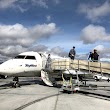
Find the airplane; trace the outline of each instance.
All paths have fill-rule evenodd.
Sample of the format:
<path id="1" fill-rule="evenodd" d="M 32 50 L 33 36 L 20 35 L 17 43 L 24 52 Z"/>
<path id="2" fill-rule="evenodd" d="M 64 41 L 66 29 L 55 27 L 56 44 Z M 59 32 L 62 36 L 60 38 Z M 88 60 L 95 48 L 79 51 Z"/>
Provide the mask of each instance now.
<path id="1" fill-rule="evenodd" d="M 4 78 L 9 77 L 15 77 L 13 78 L 14 84 L 13 82 L 13 87 L 15 87 L 19 86 L 19 77 L 33 77 L 38 76 L 36 77 L 41 77 L 41 78 L 45 84 L 49 86 L 53 86 L 54 82 L 51 80 L 50 79 L 50 74 L 52 75 L 53 73 L 51 74 L 52 70 L 51 70 L 47 68 L 46 67 L 47 60 L 46 56 L 42 53 L 35 52 L 31 51 L 27 52 L 24 52 L 18 55 L 12 59 L 8 60 L 0 65 L 0 75 L 6 77 Z M 76 74 L 74 69 L 69 71 L 67 70 L 63 70 L 64 74 L 68 74 L 73 73 L 71 74 Z M 60 71 L 58 71 L 57 74 L 58 75 Z"/>
<path id="2" fill-rule="evenodd" d="M 46 62 L 46 56 L 41 53 L 36 53 L 38 52 L 29 51 L 31 52 L 24 52 L 20 54 L 14 58 L 9 60 L 5 62 L 0 65 L 0 74 L 3 78 L 3 76 L 6 77 L 6 76 L 10 77 L 14 77 L 13 80 L 14 81 L 16 82 L 12 85 L 14 86 L 17 86 L 19 83 L 19 77 L 30 77 L 39 76 L 39 78 L 42 72 L 42 74 L 46 73 L 42 70 L 45 68 Z M 53 85 L 49 82 L 51 84 L 48 84 L 48 80 L 46 80 L 44 79 L 45 75 L 43 76 L 42 77 L 45 82 L 46 83 L 51 86 Z"/>

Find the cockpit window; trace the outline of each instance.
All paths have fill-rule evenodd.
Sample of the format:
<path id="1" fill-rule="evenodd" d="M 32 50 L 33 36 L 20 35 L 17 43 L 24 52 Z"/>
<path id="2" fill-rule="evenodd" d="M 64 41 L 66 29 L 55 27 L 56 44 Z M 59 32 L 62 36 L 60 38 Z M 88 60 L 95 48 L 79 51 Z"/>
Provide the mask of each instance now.
<path id="1" fill-rule="evenodd" d="M 35 57 L 36 56 L 26 56 L 25 60 L 26 59 L 36 60 Z"/>
<path id="2" fill-rule="evenodd" d="M 14 58 L 16 59 L 24 59 L 26 57 L 23 55 L 19 55 Z"/>
<path id="3" fill-rule="evenodd" d="M 23 55 L 19 55 L 14 58 L 16 59 L 27 59 L 36 60 L 35 56 L 27 56 Z"/>

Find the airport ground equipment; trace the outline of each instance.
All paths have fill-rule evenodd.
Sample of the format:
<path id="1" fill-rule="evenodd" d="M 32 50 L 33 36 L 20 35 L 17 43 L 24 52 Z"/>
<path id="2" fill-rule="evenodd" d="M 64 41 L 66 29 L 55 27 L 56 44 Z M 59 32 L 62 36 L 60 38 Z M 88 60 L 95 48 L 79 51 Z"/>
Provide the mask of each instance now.
<path id="1" fill-rule="evenodd" d="M 110 77 L 108 76 L 102 76 L 101 74 L 97 74 L 92 77 L 96 80 L 94 81 L 97 81 L 104 80 L 109 82 L 110 81 Z"/>
<path id="2" fill-rule="evenodd" d="M 62 88 L 63 92 L 74 93 L 79 91 L 80 89 L 78 83 L 79 80 L 77 79 L 72 79 L 72 75 L 70 73 L 69 79 L 67 79 L 65 78 L 63 73 L 62 72 L 62 77 L 63 81 Z"/>
<path id="3" fill-rule="evenodd" d="M 78 71 L 83 71 L 84 70 L 91 73 L 92 72 L 96 72 L 100 74 L 104 74 L 102 73 L 106 74 L 105 73 L 110 75 L 110 63 L 98 62 L 91 62 L 87 60 L 75 60 L 77 59 L 73 60 L 72 60 L 68 58 L 64 58 L 62 59 L 54 59 L 52 62 L 52 69 L 54 70 L 63 69 L 61 70 L 66 69 L 72 69 L 70 68 L 74 69 L 78 69 Z"/>
<path id="4" fill-rule="evenodd" d="M 88 76 L 85 74 L 88 74 L 92 76 L 99 74 L 102 76 L 100 77 L 108 76 L 109 79 L 110 75 L 110 63 L 98 62 L 93 62 L 86 60 L 72 60 L 68 58 L 65 58 L 61 59 L 54 59 L 52 62 L 52 70 L 54 71 L 61 70 L 63 71 L 67 69 L 72 70 L 76 70 L 76 69 L 78 70 L 78 74 L 82 74 L 80 75 L 84 74 L 85 77 L 85 75 Z M 75 72 L 72 73 L 75 74 Z M 67 73 L 66 71 L 65 73 Z"/>

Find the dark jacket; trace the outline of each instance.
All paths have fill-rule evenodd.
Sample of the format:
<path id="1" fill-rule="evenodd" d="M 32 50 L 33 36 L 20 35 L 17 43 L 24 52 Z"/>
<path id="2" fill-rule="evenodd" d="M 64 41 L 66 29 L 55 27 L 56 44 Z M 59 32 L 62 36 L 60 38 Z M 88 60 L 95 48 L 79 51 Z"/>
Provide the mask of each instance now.
<path id="1" fill-rule="evenodd" d="M 94 57 L 94 61 L 98 61 L 99 54 L 98 56 L 97 52 L 94 52 L 93 57 Z"/>
<path id="2" fill-rule="evenodd" d="M 75 49 L 71 49 L 69 53 L 71 56 L 73 53 L 74 57 L 76 53 Z"/>
<path id="3" fill-rule="evenodd" d="M 75 48 L 71 49 L 68 56 L 72 59 L 74 60 L 76 53 L 75 49 L 73 49 Z"/>

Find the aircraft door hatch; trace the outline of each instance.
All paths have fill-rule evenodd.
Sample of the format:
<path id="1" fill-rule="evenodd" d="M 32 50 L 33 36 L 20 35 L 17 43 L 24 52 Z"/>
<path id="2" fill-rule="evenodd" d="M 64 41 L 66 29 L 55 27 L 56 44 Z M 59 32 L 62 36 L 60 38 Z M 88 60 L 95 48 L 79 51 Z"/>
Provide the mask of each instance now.
<path id="1" fill-rule="evenodd" d="M 46 65 L 46 62 L 47 60 L 45 55 L 40 53 L 40 55 L 42 59 L 42 69 L 45 69 Z"/>
<path id="2" fill-rule="evenodd" d="M 49 76 L 50 75 L 46 74 L 48 73 L 42 70 L 41 73 L 41 78 L 45 84 L 49 86 L 53 86 L 53 83 L 50 81 Z"/>

